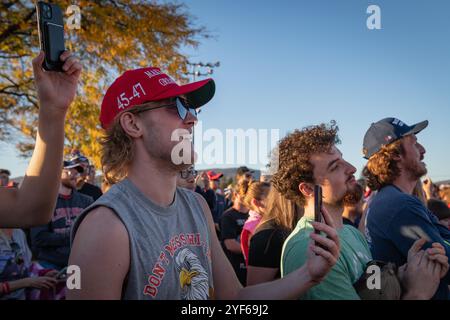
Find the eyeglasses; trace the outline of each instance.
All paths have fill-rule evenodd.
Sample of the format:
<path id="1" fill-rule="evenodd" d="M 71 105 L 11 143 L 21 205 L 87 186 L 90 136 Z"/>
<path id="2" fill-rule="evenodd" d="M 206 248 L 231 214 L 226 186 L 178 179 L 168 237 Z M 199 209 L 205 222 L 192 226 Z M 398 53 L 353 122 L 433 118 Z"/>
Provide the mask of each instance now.
<path id="1" fill-rule="evenodd" d="M 156 107 L 146 107 L 139 109 L 136 110 L 136 113 L 139 113 L 151 110 L 154 110 L 167 107 L 176 107 L 180 119 L 185 120 L 188 114 L 189 113 L 195 117 L 197 117 L 198 113 L 194 106 L 193 106 L 186 100 L 179 97 L 176 97 L 174 103 L 172 104 L 167 105 L 163 105 Z"/>
<path id="2" fill-rule="evenodd" d="M 198 171 L 194 169 L 188 169 L 180 172 L 181 178 L 184 179 L 188 179 L 190 177 L 197 177 L 198 173 Z"/>
<path id="3" fill-rule="evenodd" d="M 79 176 L 80 174 L 81 173 L 76 170 L 68 169 L 64 169 L 64 170 L 68 176 Z"/>

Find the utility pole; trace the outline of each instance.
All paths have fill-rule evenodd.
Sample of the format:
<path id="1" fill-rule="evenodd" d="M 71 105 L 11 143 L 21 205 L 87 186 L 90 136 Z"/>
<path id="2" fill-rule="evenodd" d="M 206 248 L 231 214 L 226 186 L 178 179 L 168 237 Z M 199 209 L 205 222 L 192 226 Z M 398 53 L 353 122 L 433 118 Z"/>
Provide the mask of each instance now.
<path id="1" fill-rule="evenodd" d="M 192 77 L 193 82 L 195 82 L 198 76 L 199 77 L 208 76 L 213 74 L 214 70 L 214 68 L 219 67 L 220 67 L 220 62 L 218 61 L 214 63 L 193 62 L 187 61 L 187 65 L 191 67 L 192 67 L 192 71 L 187 72 L 184 74 L 189 75 L 193 76 Z M 192 142 L 195 146 L 195 141 L 194 134 L 192 134 Z M 206 72 L 202 72 L 202 68 L 206 68 Z M 200 113 L 202 108 L 198 108 L 198 113 Z"/>
<path id="2" fill-rule="evenodd" d="M 220 67 L 220 62 L 218 61 L 214 63 L 208 63 L 198 62 L 194 63 L 188 61 L 187 64 L 192 67 L 192 71 L 185 73 L 188 75 L 192 75 L 193 77 L 193 82 L 195 82 L 197 78 L 197 77 L 206 76 L 213 74 L 214 70 L 214 68 L 219 67 Z M 206 68 L 206 72 L 202 72 L 202 68 Z"/>

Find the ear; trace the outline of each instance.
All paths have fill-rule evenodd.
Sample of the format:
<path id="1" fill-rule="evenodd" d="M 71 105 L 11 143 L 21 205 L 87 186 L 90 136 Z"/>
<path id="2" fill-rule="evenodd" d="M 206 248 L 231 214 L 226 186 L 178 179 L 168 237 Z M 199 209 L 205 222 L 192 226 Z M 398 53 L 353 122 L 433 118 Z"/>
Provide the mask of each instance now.
<path id="1" fill-rule="evenodd" d="M 298 187 L 300 192 L 307 198 L 315 196 L 314 195 L 314 190 L 310 183 L 301 182 Z"/>
<path id="2" fill-rule="evenodd" d="M 129 112 L 124 112 L 120 117 L 119 122 L 120 120 L 120 124 L 125 132 L 130 136 L 134 138 L 138 138 L 142 136 L 143 132 L 142 131 L 142 124 L 139 120 L 139 119 L 136 115 Z"/>
<path id="3" fill-rule="evenodd" d="M 251 201 L 251 205 L 254 207 L 260 207 L 260 202 L 256 199 L 254 197 Z"/>

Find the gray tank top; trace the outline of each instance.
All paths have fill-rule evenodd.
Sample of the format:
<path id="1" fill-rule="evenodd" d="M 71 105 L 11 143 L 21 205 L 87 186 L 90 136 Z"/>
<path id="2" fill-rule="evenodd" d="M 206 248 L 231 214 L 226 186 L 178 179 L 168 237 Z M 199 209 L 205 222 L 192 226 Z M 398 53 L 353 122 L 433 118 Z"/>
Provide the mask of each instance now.
<path id="1" fill-rule="evenodd" d="M 81 222 L 91 210 L 102 205 L 112 209 L 121 220 L 127 229 L 130 243 L 130 265 L 127 277 L 123 286 L 122 299 L 131 300 L 159 299 L 166 300 L 196 300 L 213 298 L 213 284 L 209 235 L 207 222 L 202 209 L 193 192 L 182 188 L 177 188 L 173 203 L 168 207 L 158 206 L 140 192 L 137 188 L 128 178 L 113 186 L 113 187 L 93 204 L 84 210 L 75 223 L 72 230 L 72 241 Z"/>

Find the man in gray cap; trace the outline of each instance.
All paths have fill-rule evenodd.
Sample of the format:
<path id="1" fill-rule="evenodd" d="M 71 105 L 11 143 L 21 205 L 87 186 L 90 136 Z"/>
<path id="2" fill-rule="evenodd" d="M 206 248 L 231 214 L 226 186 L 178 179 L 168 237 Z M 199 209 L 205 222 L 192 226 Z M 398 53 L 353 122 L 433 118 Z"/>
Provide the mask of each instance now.
<path id="1" fill-rule="evenodd" d="M 450 233 L 424 205 L 418 198 L 412 195 L 413 190 L 420 178 L 428 172 L 424 160 L 425 149 L 417 140 L 416 135 L 428 126 L 428 121 L 424 121 L 414 125 L 410 126 L 395 118 L 385 118 L 371 125 L 364 137 L 363 150 L 364 156 L 368 161 L 363 173 L 367 179 L 370 189 L 378 191 L 369 208 L 366 219 L 366 236 L 374 259 L 395 263 L 400 266 L 406 262 L 409 249 L 415 240 L 422 238 L 428 240 L 423 248 L 431 248 L 433 243 L 438 243 L 444 247 L 448 258 L 450 254 Z M 450 281 L 450 272 L 441 281 L 439 288 L 434 297 L 436 299 L 449 299 L 448 285 Z"/>

